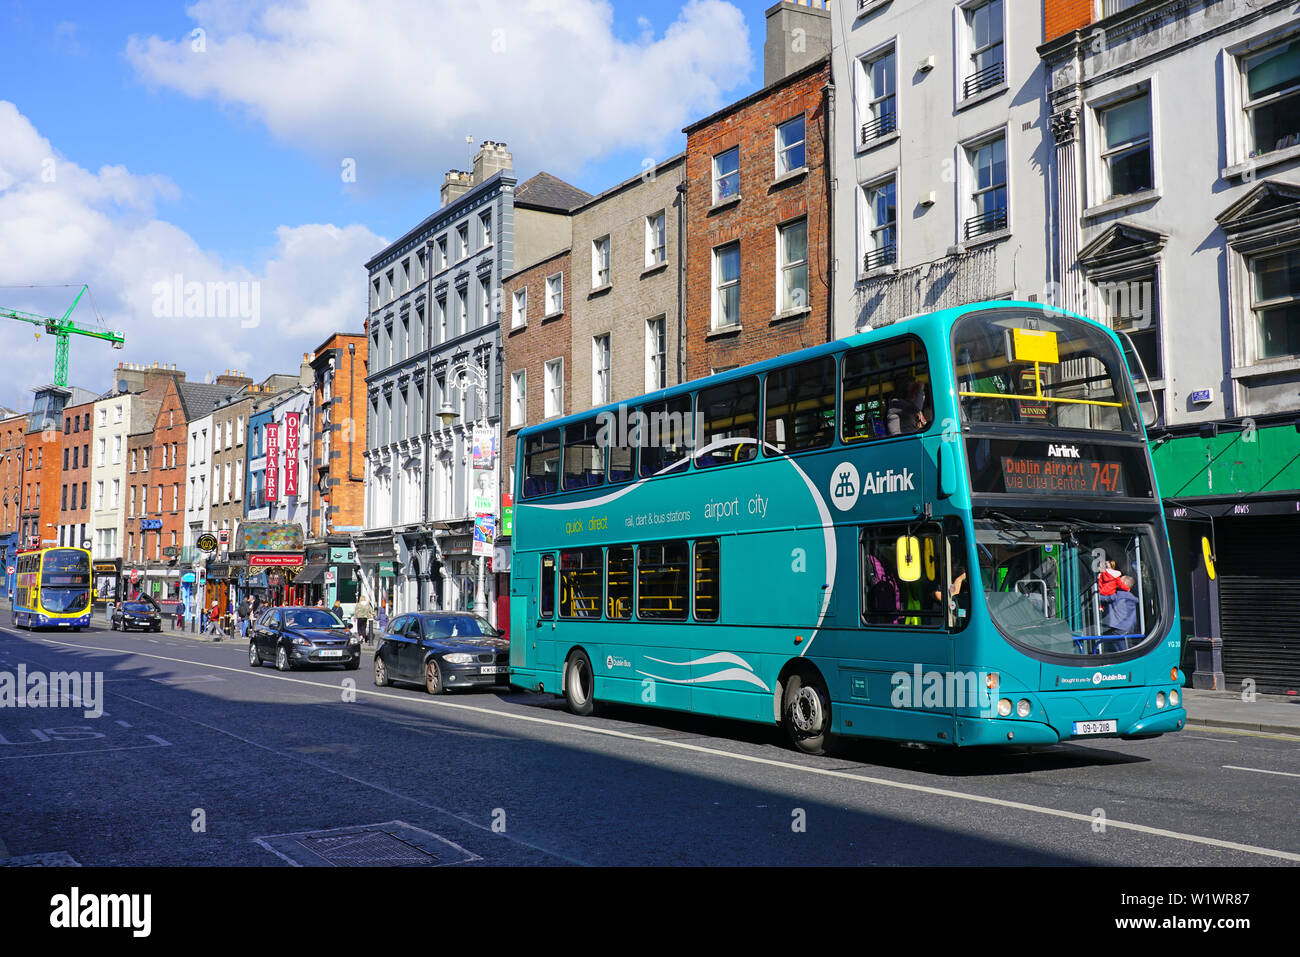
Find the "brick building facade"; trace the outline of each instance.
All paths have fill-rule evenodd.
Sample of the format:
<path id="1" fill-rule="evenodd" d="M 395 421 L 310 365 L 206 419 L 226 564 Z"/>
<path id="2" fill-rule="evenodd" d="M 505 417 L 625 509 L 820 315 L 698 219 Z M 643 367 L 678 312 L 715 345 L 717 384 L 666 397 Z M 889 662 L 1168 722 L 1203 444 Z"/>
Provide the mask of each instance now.
<path id="1" fill-rule="evenodd" d="M 829 58 L 823 57 L 686 129 L 686 315 L 687 329 L 686 372 L 689 380 L 826 342 L 830 325 L 830 227 L 827 158 L 827 85 L 830 80 Z"/>
<path id="2" fill-rule="evenodd" d="M 91 507 L 90 496 L 93 401 L 64 408 L 63 419 L 59 505 L 56 537 L 60 546 L 79 547 L 90 538 L 90 521 Z"/>

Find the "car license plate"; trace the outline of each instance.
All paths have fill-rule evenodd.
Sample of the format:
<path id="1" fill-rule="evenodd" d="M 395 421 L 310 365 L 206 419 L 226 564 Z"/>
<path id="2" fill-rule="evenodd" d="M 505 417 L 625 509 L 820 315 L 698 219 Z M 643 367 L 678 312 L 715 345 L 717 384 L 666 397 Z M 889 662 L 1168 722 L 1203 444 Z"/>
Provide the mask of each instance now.
<path id="1" fill-rule="evenodd" d="M 480 668 L 480 673 L 485 675 L 490 674 L 499 674 L 507 672 L 507 666 L 484 666 Z"/>
<path id="2" fill-rule="evenodd" d="M 321 657 L 337 658 L 341 658 L 344 654 L 342 650 L 323 650 L 319 653 Z"/>
<path id="3" fill-rule="evenodd" d="M 1073 723 L 1073 735 L 1081 735 L 1115 733 L 1117 729 L 1117 721 L 1112 719 L 1107 721 L 1085 721 Z"/>

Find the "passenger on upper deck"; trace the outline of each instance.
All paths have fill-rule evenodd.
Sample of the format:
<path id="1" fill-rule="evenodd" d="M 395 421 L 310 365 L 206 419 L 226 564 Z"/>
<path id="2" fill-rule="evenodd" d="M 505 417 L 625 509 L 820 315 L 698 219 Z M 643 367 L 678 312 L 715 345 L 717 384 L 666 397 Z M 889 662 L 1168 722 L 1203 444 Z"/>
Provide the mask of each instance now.
<path id="1" fill-rule="evenodd" d="M 923 411 L 926 399 L 924 384 L 910 376 L 902 381 L 901 386 L 889 403 L 886 425 L 889 435 L 898 435 L 911 434 L 924 430 L 929 423 Z"/>

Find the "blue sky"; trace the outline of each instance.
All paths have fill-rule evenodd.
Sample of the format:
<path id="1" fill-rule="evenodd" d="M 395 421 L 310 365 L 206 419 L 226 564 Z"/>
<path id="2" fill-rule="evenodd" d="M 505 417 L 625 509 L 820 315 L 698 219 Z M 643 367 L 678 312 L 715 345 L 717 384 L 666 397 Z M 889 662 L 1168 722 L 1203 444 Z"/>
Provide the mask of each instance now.
<path id="1" fill-rule="evenodd" d="M 0 33 L 1 98 L 11 100 L 62 153 L 87 169 L 120 164 L 135 174 L 161 174 L 175 183 L 181 194 L 159 211 L 205 246 L 229 260 L 253 268 L 270 250 L 276 225 L 303 222 L 363 223 L 380 236 L 396 237 L 436 205 L 443 167 L 434 166 L 426 179 L 402 178 L 364 190 L 345 190 L 337 166 L 311 151 L 277 139 L 247 109 L 187 95 L 149 82 L 126 58 L 128 37 L 188 38 L 197 21 L 186 14 L 186 5 L 136 0 L 68 3 L 6 0 Z M 682 2 L 613 0 L 613 35 L 631 43 L 643 32 L 642 17 L 658 37 L 682 10 Z M 629 149 L 591 158 L 565 178 L 593 193 L 638 172 L 646 150 Z M 748 24 L 751 70 L 733 77 L 736 97 L 760 85 L 764 3 L 737 2 Z M 515 152 L 517 171 L 523 176 L 551 167 L 546 156 Z M 485 115 L 464 132 L 479 140 L 504 138 Z M 469 157 L 462 134 L 447 145 L 449 151 Z M 685 146 L 680 135 L 664 144 L 665 156 Z"/>
<path id="2" fill-rule="evenodd" d="M 116 353 L 88 340 L 73 340 L 71 382 L 100 392 L 117 361 L 174 363 L 196 379 L 234 367 L 259 377 L 287 368 L 337 328 L 359 328 L 364 317 L 364 260 L 436 208 L 444 171 L 470 163 L 465 137 L 507 141 L 521 180 L 542 168 L 595 193 L 684 148 L 680 127 L 760 86 L 765 4 L 735 0 L 311 0 L 199 0 L 188 5 L 134 0 L 65 3 L 0 0 L 0 304 L 43 313 L 60 312 L 76 289 L 13 287 L 89 282 L 97 312 L 79 307 L 76 317 L 126 331 L 127 348 Z M 235 281 L 259 285 L 261 313 L 258 323 L 160 316 L 155 288 L 175 275 L 211 285 Z M 49 380 L 54 346 L 16 323 L 2 322 L 0 343 L 17 375 L 0 382 L 0 406 L 28 407 L 30 389 Z M 356 182 L 344 182 L 341 169 L 355 163 Z"/>

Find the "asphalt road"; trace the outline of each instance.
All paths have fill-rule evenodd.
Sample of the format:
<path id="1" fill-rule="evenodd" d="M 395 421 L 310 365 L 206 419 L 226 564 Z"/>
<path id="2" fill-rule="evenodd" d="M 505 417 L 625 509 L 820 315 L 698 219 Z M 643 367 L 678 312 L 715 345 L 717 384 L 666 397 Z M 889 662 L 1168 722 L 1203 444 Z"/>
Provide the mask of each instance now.
<path id="1" fill-rule="evenodd" d="M 938 751 L 875 743 L 856 744 L 838 758 L 811 758 L 785 748 L 779 729 L 629 707 L 611 708 L 592 718 L 571 717 L 555 699 L 522 692 L 479 691 L 432 698 L 418 686 L 375 688 L 368 654 L 360 671 L 324 670 L 286 674 L 247 665 L 247 643 L 91 630 L 77 634 L 30 633 L 0 628 L 0 670 L 103 672 L 103 716 L 85 717 L 82 709 L 0 708 L 0 858 L 41 856 L 88 865 L 283 865 L 334 862 L 525 865 L 1282 865 L 1300 863 L 1297 795 L 1300 791 L 1300 737 L 1197 729 L 1142 742 L 1099 741 L 1039 750 Z"/>

